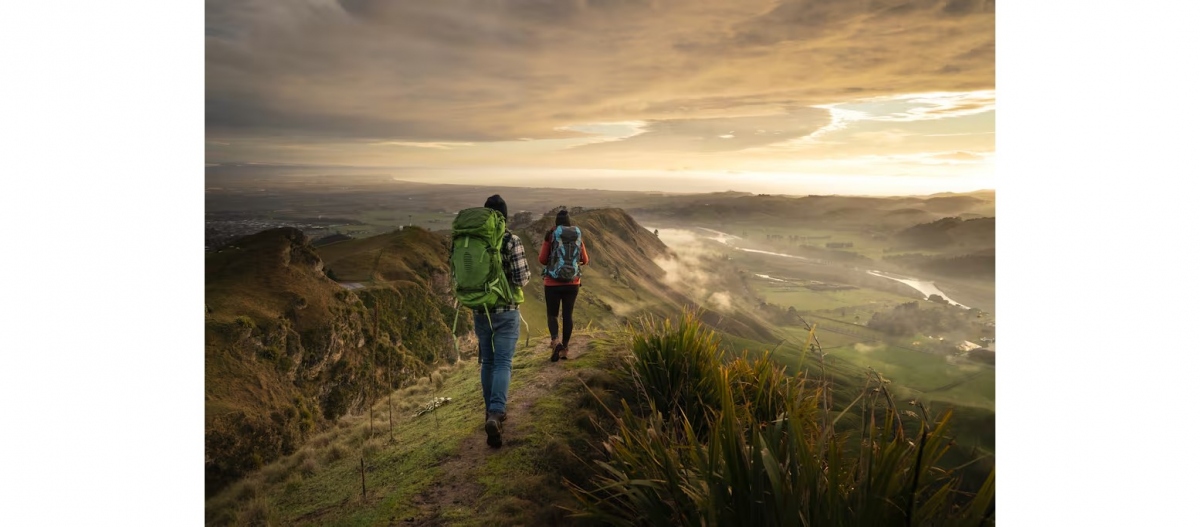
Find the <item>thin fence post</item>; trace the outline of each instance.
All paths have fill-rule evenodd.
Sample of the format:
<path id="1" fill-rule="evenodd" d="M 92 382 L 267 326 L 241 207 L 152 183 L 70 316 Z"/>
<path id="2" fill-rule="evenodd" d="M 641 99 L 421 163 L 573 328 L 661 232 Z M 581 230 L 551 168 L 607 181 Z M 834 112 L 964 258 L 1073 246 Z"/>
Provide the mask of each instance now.
<path id="1" fill-rule="evenodd" d="M 374 403 L 377 399 L 377 383 L 375 374 L 377 371 L 377 350 L 379 346 L 379 324 L 378 301 L 373 305 L 374 323 L 374 329 L 373 336 L 374 342 L 372 347 L 371 376 L 372 393 L 369 405 L 369 433 L 371 438 L 373 438 L 373 411 Z"/>
<path id="2" fill-rule="evenodd" d="M 392 396 L 394 389 L 392 369 L 392 355 L 390 352 L 388 355 L 388 406 L 389 428 L 389 436 L 390 442 L 395 442 L 394 435 L 393 409 Z"/>

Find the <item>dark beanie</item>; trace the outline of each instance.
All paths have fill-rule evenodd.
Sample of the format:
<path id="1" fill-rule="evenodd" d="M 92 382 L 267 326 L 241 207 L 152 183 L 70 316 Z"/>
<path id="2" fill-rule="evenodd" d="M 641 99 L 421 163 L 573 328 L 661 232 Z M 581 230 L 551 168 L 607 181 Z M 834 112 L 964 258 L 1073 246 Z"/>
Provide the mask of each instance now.
<path id="1" fill-rule="evenodd" d="M 500 195 L 496 194 L 488 198 L 484 205 L 484 207 L 499 211 L 504 217 L 507 221 L 507 207 L 506 203 Z"/>
<path id="2" fill-rule="evenodd" d="M 556 218 L 555 225 L 570 225 L 570 220 L 568 211 L 565 208 L 557 213 Z"/>

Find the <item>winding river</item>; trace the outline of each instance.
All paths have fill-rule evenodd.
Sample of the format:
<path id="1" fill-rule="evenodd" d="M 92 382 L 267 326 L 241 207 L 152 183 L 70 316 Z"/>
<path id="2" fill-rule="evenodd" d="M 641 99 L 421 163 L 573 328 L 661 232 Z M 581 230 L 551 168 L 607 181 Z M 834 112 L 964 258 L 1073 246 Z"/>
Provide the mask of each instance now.
<path id="1" fill-rule="evenodd" d="M 891 279 L 908 285 L 923 294 L 927 299 L 932 295 L 938 295 L 945 299 L 949 304 L 965 309 L 969 309 L 969 307 L 955 301 L 951 299 L 931 282 L 912 278 L 893 276 L 874 270 L 868 270 L 867 273 L 878 277 Z"/>
<path id="2" fill-rule="evenodd" d="M 874 270 L 867 270 L 866 273 L 873 276 L 890 279 L 907 285 L 921 293 L 927 299 L 932 295 L 938 295 L 945 299 L 949 304 L 965 309 L 969 309 L 969 307 L 951 299 L 932 282 Z M 713 235 L 703 237 L 710 240 L 716 241 L 739 251 L 797 259 L 815 263 L 827 263 L 817 259 L 741 247 L 733 244 L 730 240 L 740 240 L 740 237 L 707 228 L 698 228 Z M 766 275 L 756 274 L 755 276 L 770 280 L 783 281 Z"/>

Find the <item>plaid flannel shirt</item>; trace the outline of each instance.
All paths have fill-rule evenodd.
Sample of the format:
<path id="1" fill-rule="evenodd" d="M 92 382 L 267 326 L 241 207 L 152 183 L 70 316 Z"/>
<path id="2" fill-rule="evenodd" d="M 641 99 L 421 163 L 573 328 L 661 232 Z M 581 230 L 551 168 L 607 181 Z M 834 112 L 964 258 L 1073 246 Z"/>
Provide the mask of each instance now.
<path id="1" fill-rule="evenodd" d="M 501 253 L 504 272 L 510 283 L 514 288 L 521 288 L 529 282 L 531 275 L 526 258 L 524 249 L 520 239 L 517 235 L 509 231 L 505 236 Z M 490 313 L 497 313 L 518 310 L 518 305 L 514 304 L 499 305 L 492 309 Z"/>

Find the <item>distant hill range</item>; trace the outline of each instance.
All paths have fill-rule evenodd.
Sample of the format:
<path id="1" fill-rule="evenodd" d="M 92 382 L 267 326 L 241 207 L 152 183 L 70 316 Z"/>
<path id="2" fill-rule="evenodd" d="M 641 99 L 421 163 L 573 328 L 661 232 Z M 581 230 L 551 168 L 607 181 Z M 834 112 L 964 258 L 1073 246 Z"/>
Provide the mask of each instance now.
<path id="1" fill-rule="evenodd" d="M 901 248 L 938 249 L 949 247 L 961 247 L 971 249 L 995 247 L 995 218 L 987 218 L 963 219 L 959 217 L 946 217 L 933 222 L 919 224 L 899 232 L 893 238 Z"/>
<path id="2" fill-rule="evenodd" d="M 440 364 L 453 363 L 464 357 L 455 351 L 455 337 L 463 354 L 475 353 L 470 313 L 463 309 L 453 330 L 456 311 L 450 289 L 448 237 L 419 227 L 410 227 L 364 239 L 351 239 L 316 247 L 300 231 L 290 228 L 274 229 L 241 238 L 205 257 L 205 450 L 206 492 L 210 495 L 249 471 L 297 449 L 316 432 L 327 428 L 346 413 L 365 409 L 375 383 L 384 382 L 398 388 L 415 381 Z M 745 279 L 717 258 L 711 263 L 717 271 L 681 287 L 664 269 L 681 261 L 652 233 L 640 226 L 621 209 L 590 210 L 572 216 L 582 231 L 593 263 L 585 268 L 575 318 L 578 323 L 610 327 L 639 312 L 673 316 L 686 306 L 704 306 L 703 320 L 730 335 L 761 341 L 773 341 L 771 329 L 747 298 Z M 554 223 L 549 214 L 515 231 L 521 237 L 534 277 L 524 291 L 527 300 L 521 311 L 535 338 L 545 338 L 547 328 L 538 252 L 544 235 Z"/>
<path id="3" fill-rule="evenodd" d="M 809 196 L 757 195 L 733 192 L 676 196 L 656 200 L 653 207 L 635 208 L 631 212 L 640 218 L 665 226 L 735 226 L 739 225 L 772 226 L 863 233 L 891 245 L 883 259 L 913 270 L 943 277 L 988 279 L 994 277 L 995 257 L 995 191 L 985 190 L 962 194 L 944 193 L 926 196 L 882 197 L 813 195 Z M 791 249 L 813 257 L 834 261 L 864 260 L 863 256 L 850 251 L 822 251 L 813 248 L 802 247 Z"/>
<path id="4" fill-rule="evenodd" d="M 773 222 L 800 222 L 815 226 L 877 227 L 899 229 L 944 218 L 957 216 L 965 219 L 995 216 L 994 192 L 981 191 L 977 193 L 912 197 L 811 196 L 752 195 L 741 193 L 728 193 L 675 196 L 657 201 L 650 207 L 633 208 L 629 211 L 637 217 L 657 218 L 667 221 L 694 222 L 741 222 L 769 224 Z"/>
<path id="5" fill-rule="evenodd" d="M 968 196 L 994 202 L 995 200 L 995 190 L 989 189 L 983 189 L 969 192 L 945 192 L 932 194 L 926 197 L 932 198 L 947 197 Z"/>
<path id="6" fill-rule="evenodd" d="M 949 217 L 932 222 L 920 224 L 901 231 L 891 238 L 897 242 L 896 253 L 884 256 L 884 260 L 934 275 L 949 277 L 995 279 L 995 218 L 963 219 L 959 217 Z M 922 254 L 926 250 L 940 251 L 938 256 Z"/>

